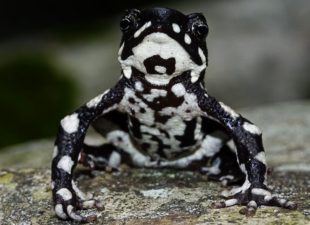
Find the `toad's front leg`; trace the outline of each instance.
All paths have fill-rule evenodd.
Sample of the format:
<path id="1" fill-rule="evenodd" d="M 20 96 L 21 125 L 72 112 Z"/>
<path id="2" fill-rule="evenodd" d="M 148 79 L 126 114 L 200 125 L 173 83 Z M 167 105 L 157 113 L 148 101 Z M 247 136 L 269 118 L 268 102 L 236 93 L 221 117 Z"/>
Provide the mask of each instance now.
<path id="1" fill-rule="evenodd" d="M 88 222 L 96 219 L 96 216 L 91 216 L 83 217 L 76 212 L 77 209 L 82 209 L 96 206 L 100 206 L 94 199 L 90 199 L 78 189 L 73 180 L 73 171 L 76 166 L 81 148 L 82 148 L 85 135 L 90 124 L 99 116 L 118 107 L 118 105 L 122 98 L 124 93 L 124 89 L 126 81 L 121 79 L 113 89 L 109 90 L 93 99 L 70 115 L 66 116 L 61 122 L 55 144 L 52 165 L 52 188 L 54 205 L 57 216 L 63 219 L 70 219 L 83 222 Z"/>
<path id="2" fill-rule="evenodd" d="M 296 204 L 290 201 L 273 196 L 267 188 L 267 168 L 261 132 L 257 127 L 227 106 L 207 94 L 204 90 L 196 88 L 194 90 L 198 98 L 198 104 L 204 115 L 211 116 L 222 124 L 226 129 L 233 139 L 237 149 L 237 158 L 241 170 L 246 176 L 244 184 L 240 187 L 232 190 L 226 194 L 227 200 L 216 205 L 218 207 L 227 207 L 238 204 L 247 206 L 240 212 L 249 215 L 253 215 L 255 212 L 257 207 L 261 205 L 277 206 L 290 209 L 296 209 Z"/>

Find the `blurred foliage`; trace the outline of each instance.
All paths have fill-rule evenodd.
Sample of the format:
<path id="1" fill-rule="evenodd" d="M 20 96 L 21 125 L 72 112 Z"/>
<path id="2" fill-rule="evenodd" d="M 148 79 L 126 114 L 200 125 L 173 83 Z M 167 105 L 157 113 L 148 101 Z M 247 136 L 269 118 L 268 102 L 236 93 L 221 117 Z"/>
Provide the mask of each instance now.
<path id="1" fill-rule="evenodd" d="M 126 9 L 135 8 L 142 8 L 154 6 L 165 6 L 168 1 L 169 5 L 174 0 L 166 1 L 162 0 L 152 1 L 135 0 L 127 1 L 112 1 L 108 2 L 104 1 L 51 1 L 37 1 L 31 0 L 25 1 L 11 0 L 1 4 L 0 11 L 0 40 L 12 38 L 33 33 L 51 33 L 56 36 L 63 38 L 67 38 L 71 37 L 72 39 L 79 38 L 97 33 L 101 33 L 107 31 L 105 30 L 97 29 L 103 26 L 108 26 L 109 20 L 112 16 L 125 14 L 124 13 Z"/>
<path id="2" fill-rule="evenodd" d="M 28 53 L 26 54 L 20 54 L 1 60 L 0 69 L 0 99 L 1 109 L 0 114 L 1 118 L 0 141 L 0 147 L 37 138 L 47 137 L 55 134 L 60 118 L 64 116 L 70 110 L 72 110 L 75 97 L 77 93 L 77 89 L 74 83 L 65 72 L 54 66 L 47 57 L 39 53 Z"/>
<path id="3" fill-rule="evenodd" d="M 61 1 L 46 2 L 30 0 L 26 2 L 13 0 L 2 3 L 0 9 L 0 96 L 1 112 L 0 148 L 6 146 L 35 139 L 55 136 L 60 119 L 74 109 L 74 103 L 78 98 L 77 88 L 76 84 L 77 80 L 54 64 L 53 46 L 59 46 L 60 43 L 71 44 L 87 39 L 101 37 L 111 31 L 110 20 L 116 15 L 120 17 L 128 8 L 138 8 L 153 4 L 160 4 L 165 1 L 147 2 L 140 0 L 111 2 L 108 4 L 102 1 L 81 2 Z"/>

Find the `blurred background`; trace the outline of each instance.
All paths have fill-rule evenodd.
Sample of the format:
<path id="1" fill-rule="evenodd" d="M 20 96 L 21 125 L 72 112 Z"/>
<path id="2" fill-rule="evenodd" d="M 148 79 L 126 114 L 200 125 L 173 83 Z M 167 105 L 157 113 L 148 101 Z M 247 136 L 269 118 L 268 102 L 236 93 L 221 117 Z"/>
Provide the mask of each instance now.
<path id="1" fill-rule="evenodd" d="M 118 80 L 120 72 L 117 56 L 121 34 L 119 30 L 119 21 L 126 8 L 144 8 L 158 6 L 174 8 L 185 13 L 201 12 L 206 16 L 210 28 L 210 32 L 207 40 L 209 52 L 209 65 L 206 76 L 206 87 L 212 95 L 234 108 L 251 107 L 279 102 L 310 98 L 310 0 L 236 0 L 146 1 L 139 0 L 119 1 L 109 5 L 103 1 L 54 1 L 52 5 L 44 1 L 14 1 L 1 2 L 0 9 L 0 127 L 0 150 L 16 144 L 38 139 L 54 137 L 60 119 L 87 101 L 111 86 Z"/>

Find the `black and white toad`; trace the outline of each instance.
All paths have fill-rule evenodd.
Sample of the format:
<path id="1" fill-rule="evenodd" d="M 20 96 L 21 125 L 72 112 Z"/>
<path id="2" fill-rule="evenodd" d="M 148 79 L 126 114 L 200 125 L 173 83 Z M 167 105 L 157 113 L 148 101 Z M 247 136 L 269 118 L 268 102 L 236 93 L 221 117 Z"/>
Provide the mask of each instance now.
<path id="1" fill-rule="evenodd" d="M 275 206 L 292 209 L 296 207 L 294 203 L 272 195 L 267 186 L 267 169 L 261 131 L 249 121 L 223 103 L 218 101 L 207 92 L 204 83 L 204 76 L 208 61 L 206 42 L 208 27 L 206 20 L 202 14 L 196 13 L 185 15 L 173 9 L 161 8 L 154 8 L 143 10 L 129 10 L 119 23 L 123 34 L 118 55 L 122 70 L 120 78 L 116 85 L 93 99 L 61 120 L 54 150 L 52 165 L 52 187 L 55 212 L 59 218 L 87 222 L 97 219 L 95 215 L 86 217 L 80 215 L 76 210 L 102 206 L 99 202 L 79 190 L 73 179 L 73 170 L 79 162 L 93 169 L 117 168 L 123 163 L 136 167 L 159 168 L 176 168 L 194 170 L 204 173 L 211 179 L 228 183 L 241 183 L 240 187 L 234 188 L 224 196 L 228 199 L 215 205 L 219 207 L 227 207 L 235 205 L 246 205 L 245 212 L 255 212 L 257 207 L 262 205 Z M 108 143 L 97 146 L 89 146 L 83 142 L 87 129 L 91 125 L 108 140 Z M 105 129 L 100 122 L 102 118 L 114 124 L 113 129 Z M 236 151 L 232 150 L 226 143 L 232 139 L 235 143 Z"/>

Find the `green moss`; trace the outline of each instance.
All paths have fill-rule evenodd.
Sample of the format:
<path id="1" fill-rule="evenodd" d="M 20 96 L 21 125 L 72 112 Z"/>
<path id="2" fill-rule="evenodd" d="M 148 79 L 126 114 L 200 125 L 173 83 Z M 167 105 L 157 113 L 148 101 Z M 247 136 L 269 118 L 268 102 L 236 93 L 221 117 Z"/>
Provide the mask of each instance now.
<path id="1" fill-rule="evenodd" d="M 15 176 L 11 173 L 9 173 L 6 172 L 2 175 L 0 175 L 0 184 L 6 184 L 4 185 L 9 184 L 12 182 L 12 181 L 14 177 Z"/>
<path id="2" fill-rule="evenodd" d="M 0 185 L 4 185 L 8 191 L 9 189 L 10 191 L 15 190 L 15 189 L 17 185 L 14 181 L 13 183 L 14 175 L 11 173 L 6 172 L 4 173 L 2 174 L 4 175 L 0 175 Z"/>
<path id="3" fill-rule="evenodd" d="M 42 190 L 38 190 L 34 192 L 32 196 L 33 200 L 37 201 L 42 200 L 47 200 L 45 199 L 50 200 L 52 197 L 52 195 L 50 191 Z"/>

